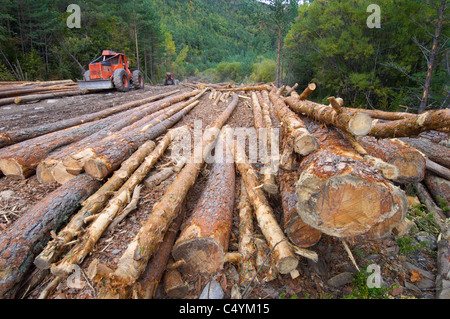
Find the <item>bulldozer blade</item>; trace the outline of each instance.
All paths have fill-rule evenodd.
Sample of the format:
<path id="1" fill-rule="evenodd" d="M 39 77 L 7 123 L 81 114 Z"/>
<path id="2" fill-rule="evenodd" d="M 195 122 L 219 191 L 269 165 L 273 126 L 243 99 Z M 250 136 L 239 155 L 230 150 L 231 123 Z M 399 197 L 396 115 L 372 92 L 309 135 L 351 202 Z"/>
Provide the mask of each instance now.
<path id="1" fill-rule="evenodd" d="M 114 86 L 111 80 L 91 80 L 87 81 L 78 81 L 78 88 L 80 89 L 93 90 L 106 89 L 110 89 L 114 88 Z"/>

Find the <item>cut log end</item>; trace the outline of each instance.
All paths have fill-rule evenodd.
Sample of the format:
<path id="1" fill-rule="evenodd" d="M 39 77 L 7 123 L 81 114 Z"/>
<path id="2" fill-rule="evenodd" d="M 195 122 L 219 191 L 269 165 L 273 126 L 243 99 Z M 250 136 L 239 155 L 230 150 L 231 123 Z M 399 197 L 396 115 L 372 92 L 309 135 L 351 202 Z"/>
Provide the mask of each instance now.
<path id="1" fill-rule="evenodd" d="M 286 230 L 286 234 L 287 234 L 289 238 L 297 247 L 306 248 L 313 246 L 319 242 L 322 236 L 321 232 L 304 223 L 296 213 L 297 218 L 293 217 L 291 221 L 285 226 Z"/>
<path id="2" fill-rule="evenodd" d="M 84 168 L 85 172 L 91 176 L 99 180 L 103 180 L 110 172 L 108 166 L 104 160 L 100 158 L 94 158 L 86 161 Z"/>
<path id="3" fill-rule="evenodd" d="M 52 167 L 53 169 L 54 163 L 48 163 L 43 161 L 37 166 L 36 171 L 36 175 L 39 182 L 43 184 L 48 184 L 56 182 L 51 172 Z"/>
<path id="4" fill-rule="evenodd" d="M 393 186 L 389 187 L 383 183 L 366 180 L 354 175 L 340 175 L 325 179 L 320 178 L 315 175 L 304 171 L 296 184 L 296 191 L 298 199 L 298 213 L 304 222 L 328 235 L 344 238 L 350 238 L 365 234 L 377 227 L 375 235 L 382 237 L 391 233 L 392 229 L 402 219 L 407 208 L 406 197 L 403 192 L 395 191 L 399 188 Z"/>
<path id="5" fill-rule="evenodd" d="M 175 260 L 183 260 L 186 262 L 178 269 L 184 274 L 213 273 L 220 269 L 222 269 L 224 261 L 224 252 L 221 245 L 212 238 L 196 238 L 194 239 L 185 241 L 177 244 L 173 247 L 172 254 Z"/>
<path id="6" fill-rule="evenodd" d="M 367 135 L 370 131 L 372 127 L 372 120 L 370 116 L 366 114 L 360 113 L 356 113 L 350 120 L 348 124 L 348 131 L 354 135 L 359 136 Z"/>
<path id="7" fill-rule="evenodd" d="M 319 145 L 317 140 L 314 136 L 310 135 L 305 135 L 298 137 L 294 142 L 294 151 L 299 154 L 303 156 L 305 156 L 311 153 L 315 150 L 318 149 Z"/>
<path id="8" fill-rule="evenodd" d="M 7 176 L 13 178 L 21 179 L 25 179 L 34 174 L 36 170 L 29 168 L 25 167 L 21 165 L 14 159 L 0 159 L 0 169 L 6 177 Z"/>
<path id="9" fill-rule="evenodd" d="M 276 184 L 268 182 L 266 182 L 263 187 L 264 191 L 269 194 L 276 195 L 274 194 L 278 194 L 278 186 Z"/>
<path id="10" fill-rule="evenodd" d="M 286 256 L 288 257 L 281 258 L 277 260 L 276 266 L 280 274 L 288 274 L 295 270 L 297 268 L 299 261 L 296 257 L 290 256 Z"/>

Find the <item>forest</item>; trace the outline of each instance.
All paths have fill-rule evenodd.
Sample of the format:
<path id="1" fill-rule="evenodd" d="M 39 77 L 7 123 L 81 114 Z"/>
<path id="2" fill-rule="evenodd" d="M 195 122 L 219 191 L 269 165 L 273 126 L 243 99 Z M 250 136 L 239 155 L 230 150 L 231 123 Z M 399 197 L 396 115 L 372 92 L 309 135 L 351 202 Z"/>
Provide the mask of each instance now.
<path id="1" fill-rule="evenodd" d="M 123 1 L 113 0 L 77 1 L 80 11 L 80 28 L 70 27 L 68 23 L 73 13 L 68 8 L 73 1 L 0 0 L 0 81 L 32 80 L 80 79 L 88 64 L 107 49 L 125 53 L 129 57 L 131 68 L 139 68 L 149 83 L 160 84 L 166 72 L 174 72 L 179 80 L 194 79 L 210 82 L 232 81 L 241 83 L 277 81 L 277 85 L 298 83 L 301 88 L 312 82 L 317 83 L 316 101 L 324 103 L 329 96 L 342 96 L 347 106 L 396 111 L 418 112 L 427 109 L 441 109 L 449 106 L 449 43 L 448 5 L 446 0 L 364 0 L 316 1 L 196 0 L 141 0 Z M 369 23 L 374 12 L 368 9 L 372 3 L 379 7 L 378 25 L 372 28 Z"/>

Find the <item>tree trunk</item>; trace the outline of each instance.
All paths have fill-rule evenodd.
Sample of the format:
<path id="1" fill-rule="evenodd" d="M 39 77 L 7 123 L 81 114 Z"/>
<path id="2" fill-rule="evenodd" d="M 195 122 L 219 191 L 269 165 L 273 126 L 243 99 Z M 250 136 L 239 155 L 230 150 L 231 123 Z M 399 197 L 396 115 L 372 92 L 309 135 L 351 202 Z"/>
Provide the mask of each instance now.
<path id="1" fill-rule="evenodd" d="M 278 179 L 280 187 L 280 192 L 282 201 L 283 213 L 283 223 L 285 232 L 287 236 L 296 246 L 305 248 L 313 246 L 318 243 L 322 236 L 320 231 L 304 223 L 297 212 L 297 196 L 295 190 L 295 183 L 298 179 L 300 173 L 296 171 L 283 171 L 279 173 Z"/>
<path id="2" fill-rule="evenodd" d="M 221 128 L 228 119 L 238 103 L 238 96 L 234 93 L 233 100 L 230 104 L 214 122 L 206 130 L 203 136 L 201 145 L 202 149 L 202 155 L 200 159 L 194 154 L 190 160 L 181 171 L 158 203 L 154 206 L 149 218 L 129 245 L 127 249 L 119 260 L 118 265 L 111 282 L 112 287 L 126 287 L 134 284 L 144 270 L 151 256 L 153 256 L 159 247 L 172 221 L 179 215 L 181 206 L 189 190 L 195 182 L 207 155 L 213 146 Z"/>
<path id="3" fill-rule="evenodd" d="M 1 236 L 0 247 L 0 295 L 4 298 L 13 298 L 19 283 L 31 265 L 34 258 L 42 249 L 50 238 L 50 233 L 59 229 L 78 208 L 83 200 L 97 190 L 100 186 L 99 182 L 86 175 L 81 175 L 69 183 L 57 189 L 48 195 L 42 200 L 32 207 L 29 211 L 16 221 L 10 230 Z"/>
<path id="4" fill-rule="evenodd" d="M 13 144 L 36 137 L 78 125 L 99 120 L 120 112 L 160 99 L 177 92 L 179 90 L 158 95 L 148 98 L 130 102 L 103 110 L 95 113 L 85 114 L 75 118 L 69 119 L 29 128 L 22 128 L 17 130 L 4 133 L 0 133 L 0 147 L 9 144 Z M 5 140 L 5 144 L 1 142 Z"/>
<path id="5" fill-rule="evenodd" d="M 386 162 L 395 166 L 398 168 L 398 177 L 393 180 L 399 183 L 414 183 L 422 181 L 425 175 L 426 161 L 420 152 L 401 141 L 392 139 L 391 140 L 385 139 L 383 140 L 368 136 L 357 138 L 357 140 L 364 148 L 368 154 L 374 157 L 379 158 Z"/>
<path id="6" fill-rule="evenodd" d="M 106 177 L 113 171 L 118 168 L 124 159 L 146 141 L 153 139 L 163 134 L 171 127 L 192 110 L 198 103 L 198 101 L 190 104 L 169 118 L 154 126 L 141 128 L 137 130 L 133 130 L 122 135 L 117 139 L 113 138 L 104 140 L 90 146 L 90 150 L 93 155 L 85 162 L 84 167 L 86 173 L 100 180 L 104 179 Z"/>
<path id="7" fill-rule="evenodd" d="M 415 116 L 416 117 L 407 118 L 400 120 L 385 122 L 380 122 L 376 120 L 372 123 L 372 127 L 368 133 L 370 135 L 379 138 L 405 137 L 417 135 L 424 131 L 444 129 L 450 127 L 450 109 L 446 109 L 442 110 L 431 110 Z"/>
<path id="8" fill-rule="evenodd" d="M 432 74 L 434 67 L 434 62 L 436 58 L 436 54 L 438 47 L 439 38 L 441 33 L 444 19 L 444 14 L 447 0 L 441 0 L 440 7 L 438 11 L 438 20 L 434 37 L 433 38 L 433 45 L 430 52 L 426 79 L 425 82 L 423 95 L 418 111 L 419 114 L 423 113 L 427 108 L 427 104 L 431 82 Z"/>
<path id="9" fill-rule="evenodd" d="M 417 149 L 423 153 L 431 160 L 435 162 L 448 168 L 450 168 L 450 148 L 436 144 L 422 139 L 416 138 L 408 138 L 400 138 L 400 140 L 408 144 Z"/>
<path id="10" fill-rule="evenodd" d="M 37 178 L 42 183 L 48 183 L 55 182 L 55 178 L 53 175 L 53 170 L 57 169 L 55 165 L 59 165 L 61 170 L 59 174 L 68 174 L 65 165 L 60 161 L 64 160 L 68 162 L 67 166 L 71 168 L 71 175 L 79 174 L 83 171 L 85 159 L 89 154 L 81 152 L 89 147 L 90 144 L 97 142 L 111 135 L 115 132 L 129 130 L 131 125 L 145 118 L 151 114 L 162 114 L 166 108 L 173 104 L 184 100 L 197 94 L 201 91 L 193 91 L 189 93 L 180 94 L 173 97 L 169 97 L 157 102 L 142 105 L 134 109 L 130 110 L 114 115 L 116 119 L 113 123 L 104 129 L 97 132 L 64 148 L 60 151 L 56 151 L 46 156 L 45 160 L 41 161 L 37 167 Z M 72 160 L 69 156 L 74 157 L 76 161 Z M 66 177 L 71 179 L 72 176 Z"/>
<path id="11" fill-rule="evenodd" d="M 367 115 L 362 113 L 356 113 L 348 111 L 343 107 L 339 113 L 333 107 L 320 104 L 304 100 L 299 100 L 294 95 L 285 99 L 285 101 L 296 113 L 303 114 L 312 119 L 317 120 L 325 124 L 335 126 L 343 131 L 357 136 L 366 135 L 371 130 L 372 124 L 371 118 Z"/>
<path id="12" fill-rule="evenodd" d="M 283 122 L 283 127 L 286 131 L 286 135 L 292 136 L 293 140 L 293 147 L 294 151 L 300 155 L 304 156 L 309 154 L 318 148 L 318 143 L 315 137 L 310 134 L 302 120 L 292 111 L 287 106 L 279 96 L 278 96 L 272 91 L 269 96 L 273 104 L 280 122 Z"/>
<path id="13" fill-rule="evenodd" d="M 246 191 L 253 208 L 259 226 L 270 247 L 275 255 L 276 267 L 282 274 L 290 273 L 291 271 L 295 270 L 298 264 L 298 260 L 293 253 L 290 245 L 282 230 L 278 224 L 274 216 L 273 211 L 264 194 L 260 188 L 258 188 L 259 182 L 256 173 L 248 161 L 245 151 L 239 143 L 234 143 L 231 147 L 234 154 L 236 165 L 244 181 Z"/>
<path id="14" fill-rule="evenodd" d="M 253 241 L 254 232 L 253 229 L 253 218 L 251 205 L 246 191 L 244 182 L 241 179 L 241 194 L 239 204 L 239 246 L 238 250 L 242 257 L 241 266 L 239 272 L 239 282 L 242 287 L 246 287 L 252 280 L 256 273 L 255 261 L 256 247 Z"/>
<path id="15" fill-rule="evenodd" d="M 185 262 L 179 269 L 184 274 L 195 275 L 199 273 L 213 273 L 223 268 L 225 254 L 228 250 L 228 245 L 232 222 L 235 188 L 235 167 L 234 163 L 225 163 L 226 154 L 221 154 L 212 166 L 205 189 L 191 215 L 185 222 L 182 230 L 172 250 L 172 254 L 176 262 L 183 259 Z M 225 130 L 222 130 L 217 142 L 215 150 L 217 157 L 217 152 L 222 152 L 218 148 L 225 146 Z"/>
<path id="16" fill-rule="evenodd" d="M 173 134 L 176 134 L 176 129 L 166 134 L 164 138 L 160 141 L 155 149 L 145 158 L 144 162 L 140 165 L 120 188 L 109 202 L 107 206 L 100 212 L 94 222 L 90 225 L 88 230 L 80 239 L 78 244 L 59 262 L 51 267 L 51 270 L 54 275 L 69 275 L 73 264 L 80 264 L 92 249 L 103 233 L 117 215 L 124 205 L 128 204 L 130 196 L 134 189 L 145 177 L 164 152 L 174 137 Z"/>
<path id="17" fill-rule="evenodd" d="M 308 128 L 310 132 L 314 134 L 319 141 L 320 148 L 315 152 L 303 158 L 300 165 L 301 173 L 296 185 L 296 192 L 298 200 L 297 208 L 300 216 L 304 222 L 326 234 L 342 238 L 352 238 L 360 235 L 369 238 L 381 238 L 390 234 L 392 228 L 404 219 L 408 206 L 407 200 L 403 191 L 386 180 L 381 174 L 379 170 L 375 168 L 361 156 L 355 152 L 350 143 L 340 135 L 335 128 L 324 129 L 313 123 L 309 123 Z"/>
<path id="18" fill-rule="evenodd" d="M 426 169 L 448 180 L 450 180 L 450 169 L 434 162 L 428 159 L 426 159 Z"/>
<path id="19" fill-rule="evenodd" d="M 294 91 L 291 92 L 292 96 L 300 100 L 305 100 L 314 92 L 316 88 L 316 84 L 314 83 L 309 83 L 308 85 L 300 95 L 299 95 Z M 287 96 L 289 96 L 288 94 Z"/>
<path id="20" fill-rule="evenodd" d="M 437 263 L 436 288 L 436 299 L 450 299 L 450 240 L 441 236 L 438 242 Z"/>
<path id="21" fill-rule="evenodd" d="M 140 299 L 152 299 L 154 296 L 159 283 L 160 282 L 170 258 L 173 245 L 176 239 L 181 225 L 185 216 L 185 208 L 183 207 L 181 212 L 171 225 L 165 235 L 162 243 L 157 252 L 150 260 L 146 268 L 141 277 L 134 286 L 135 295 Z"/>
<path id="22" fill-rule="evenodd" d="M 433 197 L 437 205 L 439 206 L 441 200 L 443 200 L 450 203 L 450 181 L 435 175 L 434 173 L 427 172 L 424 179 L 424 183 L 429 191 Z M 440 201 L 439 196 L 441 199 Z"/>
<path id="23" fill-rule="evenodd" d="M 76 214 L 72 218 L 68 224 L 59 232 L 58 236 L 49 243 L 34 261 L 34 264 L 41 269 L 48 269 L 52 263 L 54 263 L 64 250 L 64 245 L 73 240 L 82 229 L 85 224 L 84 220 L 88 217 L 94 215 L 100 211 L 108 200 L 126 181 L 129 177 L 143 161 L 155 147 L 154 141 L 148 141 L 141 146 L 130 158 L 123 162 L 121 166 L 105 184 L 97 191 L 82 203 L 82 209 Z"/>

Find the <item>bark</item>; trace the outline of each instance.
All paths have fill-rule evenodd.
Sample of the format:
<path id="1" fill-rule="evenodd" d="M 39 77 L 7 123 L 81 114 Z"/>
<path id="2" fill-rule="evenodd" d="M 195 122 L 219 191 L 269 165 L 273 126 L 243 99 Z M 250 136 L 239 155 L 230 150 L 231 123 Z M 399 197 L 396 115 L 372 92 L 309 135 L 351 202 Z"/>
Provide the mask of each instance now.
<path id="1" fill-rule="evenodd" d="M 304 100 L 305 101 L 300 100 L 294 96 L 292 96 L 285 99 L 285 101 L 296 113 L 303 114 L 310 118 L 321 122 L 327 125 L 331 125 L 351 134 L 358 136 L 366 135 L 371 130 L 372 124 L 370 116 L 362 113 L 355 113 L 347 110 L 343 107 L 339 113 L 333 107 L 320 104 Z"/>
<path id="2" fill-rule="evenodd" d="M 148 141 L 141 146 L 130 158 L 123 162 L 121 166 L 103 186 L 82 203 L 82 207 L 77 214 L 73 216 L 68 224 L 61 230 L 56 238 L 49 242 L 41 253 L 35 258 L 34 263 L 39 269 L 48 269 L 52 263 L 54 263 L 64 250 L 64 245 L 73 240 L 85 225 L 85 219 L 99 212 L 104 206 L 108 199 L 112 197 L 114 193 L 121 187 L 155 147 L 154 141 Z"/>
<path id="3" fill-rule="evenodd" d="M 436 299 L 450 299 L 450 239 L 441 237 L 438 242 L 437 263 L 436 288 Z"/>
<path id="4" fill-rule="evenodd" d="M 392 112 L 377 110 L 362 109 L 356 108 L 346 108 L 349 110 L 353 112 L 365 113 L 374 119 L 378 119 L 390 121 L 401 120 L 409 118 L 416 118 L 416 115 L 414 114 L 403 112 Z"/>
<path id="5" fill-rule="evenodd" d="M 295 190 L 295 183 L 298 179 L 300 173 L 296 171 L 284 171 L 279 173 L 278 177 L 283 210 L 283 223 L 285 232 L 287 236 L 296 246 L 305 248 L 313 246 L 318 243 L 322 236 L 320 231 L 304 223 L 297 211 L 297 196 Z"/>
<path id="6" fill-rule="evenodd" d="M 252 102 L 253 107 L 252 107 L 254 118 L 254 125 L 258 133 L 262 133 L 262 130 L 266 129 L 267 137 L 266 141 L 264 141 L 264 146 L 266 150 L 263 160 L 264 167 L 262 176 L 263 180 L 263 187 L 265 191 L 269 194 L 276 194 L 278 191 L 271 165 L 272 161 L 269 157 L 268 152 L 270 147 L 270 143 L 271 135 L 270 136 L 271 122 L 270 118 L 268 115 L 268 110 L 266 106 L 265 108 L 266 110 L 263 116 L 263 111 L 261 106 L 260 101 L 256 92 L 252 92 L 251 96 Z"/>
<path id="7" fill-rule="evenodd" d="M 253 216 L 252 209 L 245 187 L 243 180 L 241 180 L 241 194 L 239 204 L 239 246 L 238 250 L 242 257 L 241 266 L 239 272 L 239 282 L 242 287 L 246 287 L 252 280 L 256 273 L 255 261 L 256 247 L 253 241 L 254 232 L 253 227 Z"/>
<path id="8" fill-rule="evenodd" d="M 216 161 L 212 166 L 208 180 L 203 192 L 196 206 L 190 216 L 185 222 L 182 230 L 172 250 L 172 254 L 175 261 L 184 260 L 185 262 L 179 269 L 184 274 L 194 275 L 200 273 L 213 273 L 223 268 L 224 260 L 224 256 L 228 249 L 228 245 L 232 222 L 235 188 L 235 168 L 234 163 L 226 163 L 224 159 L 226 155 L 225 153 L 221 160 Z M 223 130 L 216 145 L 216 152 L 218 151 L 217 147 L 225 146 L 225 135 Z"/>
<path id="9" fill-rule="evenodd" d="M 407 137 L 399 139 L 417 149 L 424 154 L 431 160 L 435 162 L 448 168 L 450 168 L 450 148 L 436 144 L 432 142 L 423 139 L 415 138 L 410 138 Z"/>
<path id="10" fill-rule="evenodd" d="M 414 185 L 415 192 L 420 201 L 427 209 L 427 211 L 431 213 L 436 217 L 441 220 L 446 220 L 446 217 L 444 213 L 441 208 L 438 207 L 432 198 L 425 186 L 421 183 L 412 184 Z"/>
<path id="11" fill-rule="evenodd" d="M 300 155 L 304 156 L 309 154 L 318 148 L 318 144 L 317 139 L 308 132 L 305 125 L 301 119 L 292 111 L 287 106 L 280 97 L 276 96 L 273 91 L 269 95 L 269 96 L 273 104 L 280 122 L 282 122 L 284 127 L 286 131 L 286 135 L 292 136 L 293 140 L 293 147 L 294 151 Z"/>
<path id="12" fill-rule="evenodd" d="M 423 113 L 426 110 L 430 87 L 431 87 L 431 83 L 432 73 L 435 65 L 434 64 L 436 58 L 438 47 L 438 43 L 442 29 L 443 24 L 444 20 L 444 14 L 446 7 L 446 0 L 442 0 L 438 12 L 438 19 L 434 37 L 433 38 L 433 44 L 430 52 L 426 78 L 424 86 L 424 90 L 423 95 L 418 111 L 419 114 Z"/>
<path id="13" fill-rule="evenodd" d="M 164 237 L 163 241 L 156 254 L 151 258 L 142 275 L 134 287 L 135 295 L 140 299 L 152 299 L 155 295 L 156 290 L 165 270 L 171 256 L 171 251 L 174 244 L 185 215 L 185 208 L 183 207 L 181 212 L 171 225 Z"/>
<path id="14" fill-rule="evenodd" d="M 304 222 L 326 234 L 342 238 L 349 238 L 360 236 L 367 238 L 381 238 L 390 234 L 392 229 L 404 219 L 408 206 L 407 200 L 403 191 L 385 179 L 380 172 L 361 156 L 355 152 L 350 143 L 340 135 L 336 129 L 332 128 L 326 129 L 309 122 L 309 129 L 319 140 L 320 148 L 315 152 L 303 158 L 300 165 L 301 173 L 296 185 L 296 192 L 298 200 L 297 209 L 300 216 Z"/>
<path id="15" fill-rule="evenodd" d="M 164 136 L 153 151 L 145 158 L 143 162 L 132 174 L 116 193 L 114 197 L 110 200 L 105 208 L 100 212 L 95 220 L 89 227 L 86 232 L 79 240 L 78 244 L 60 261 L 51 267 L 51 272 L 55 275 L 69 275 L 73 264 L 80 264 L 92 249 L 112 221 L 119 213 L 123 206 L 129 203 L 131 193 L 134 189 L 145 177 L 167 148 L 176 133 L 176 130 L 172 130 Z"/>
<path id="16" fill-rule="evenodd" d="M 250 85 L 241 87 L 232 88 L 220 89 L 216 89 L 216 91 L 225 92 L 230 92 L 249 91 L 255 91 L 270 90 L 270 86 L 266 84 L 267 85 L 254 86 Z"/>
<path id="17" fill-rule="evenodd" d="M 198 103 L 198 101 L 190 104 L 180 111 L 169 118 L 154 126 L 146 127 L 128 132 L 121 136 L 120 139 L 107 139 L 91 146 L 90 149 L 93 155 L 85 162 L 84 168 L 86 173 L 100 180 L 104 179 L 106 177 L 117 168 L 124 159 L 147 140 L 152 140 L 163 134 L 193 109 Z"/>
<path id="18" fill-rule="evenodd" d="M 13 144 L 39 136 L 75 126 L 105 118 L 111 115 L 134 108 L 140 105 L 146 104 L 173 94 L 178 91 L 174 91 L 168 93 L 162 94 L 139 100 L 123 104 L 103 110 L 98 112 L 82 115 L 78 117 L 51 123 L 44 125 L 28 128 L 21 128 L 17 130 L 0 134 L 0 147 L 4 146 L 1 141 L 7 141 L 8 144 Z"/>
<path id="19" fill-rule="evenodd" d="M 137 122 L 143 127 L 142 121 L 150 120 L 164 113 L 167 108 L 174 104 L 193 96 L 200 91 L 192 91 L 194 92 L 182 94 L 164 99 L 160 101 L 142 105 L 134 109 L 115 115 L 116 121 L 114 122 L 105 129 L 99 131 L 77 142 L 70 145 L 59 151 L 54 152 L 47 156 L 44 160 L 40 162 L 37 168 L 37 174 L 38 180 L 42 183 L 47 183 L 56 182 L 54 172 L 60 176 L 62 182 L 66 179 L 70 179 L 82 172 L 84 164 L 90 154 L 88 146 L 105 138 L 112 135 L 115 132 L 124 132 L 132 128 L 136 128 Z M 64 159 L 65 163 L 61 163 Z"/>
<path id="20" fill-rule="evenodd" d="M 30 210 L 14 223 L 10 230 L 2 235 L 0 243 L 0 295 L 3 298 L 14 298 L 15 292 L 20 282 L 31 265 L 34 258 L 43 248 L 49 239 L 52 231 L 58 230 L 79 207 L 82 201 L 94 192 L 100 187 L 100 183 L 85 175 L 81 175 L 66 185 L 57 189 L 48 195 L 34 206 Z"/>
<path id="21" fill-rule="evenodd" d="M 398 140 L 378 139 L 368 136 L 357 138 L 359 143 L 364 147 L 368 154 L 374 157 L 379 158 L 388 163 L 393 165 L 398 168 L 398 176 L 393 180 L 399 183 L 413 183 L 420 182 L 424 178 L 426 166 L 426 161 L 422 154 L 415 149 L 404 143 Z"/>
<path id="22" fill-rule="evenodd" d="M 274 216 L 273 211 L 262 190 L 258 188 L 259 182 L 255 171 L 248 161 L 244 149 L 237 142 L 231 148 L 235 158 L 236 165 L 244 181 L 246 190 L 259 226 L 270 247 L 275 255 L 275 264 L 280 273 L 285 274 L 295 270 L 298 264 L 298 260 L 292 251 L 289 243 L 282 230 L 278 224 Z"/>
<path id="23" fill-rule="evenodd" d="M 441 165 L 438 164 L 428 159 L 426 159 L 426 166 L 427 170 L 436 174 L 448 180 L 450 180 L 450 169 Z"/>
<path id="24" fill-rule="evenodd" d="M 147 187 L 151 188 L 158 185 L 167 179 L 175 173 L 178 173 L 183 167 L 186 163 L 186 159 L 182 158 L 183 159 L 180 159 L 178 163 L 174 166 L 165 168 L 158 172 L 149 176 L 149 177 L 145 179 L 144 183 Z"/>
<path id="25" fill-rule="evenodd" d="M 120 259 L 111 284 L 112 287 L 120 286 L 125 287 L 134 284 L 144 270 L 151 256 L 153 256 L 159 247 L 169 226 L 172 222 L 179 214 L 181 206 L 188 192 L 195 182 L 200 171 L 204 163 L 206 156 L 212 148 L 221 128 L 228 119 L 238 103 L 238 96 L 234 93 L 233 100 L 230 104 L 212 124 L 208 126 L 202 138 L 201 147 L 202 151 L 200 159 L 195 153 L 179 174 L 160 200 L 153 208 L 152 212 L 147 220 L 138 233 L 129 245 L 127 249 Z"/>
<path id="26" fill-rule="evenodd" d="M 450 181 L 435 175 L 434 173 L 427 172 L 424 179 L 424 183 L 438 205 L 439 205 L 440 201 L 439 197 L 446 202 L 450 203 Z"/>
<path id="27" fill-rule="evenodd" d="M 385 122 L 379 122 L 378 120 L 374 120 L 372 127 L 368 133 L 370 135 L 379 138 L 405 137 L 414 136 L 426 131 L 433 130 L 441 130 L 450 127 L 450 109 L 446 109 L 442 110 L 431 110 L 410 118 L 407 118 L 400 120 Z"/>
<path id="28" fill-rule="evenodd" d="M 314 92 L 316 88 L 316 84 L 314 83 L 310 83 L 304 90 L 300 95 L 296 94 L 296 92 L 294 91 L 291 92 L 292 95 L 293 92 L 293 96 L 301 100 L 305 100 Z"/>

